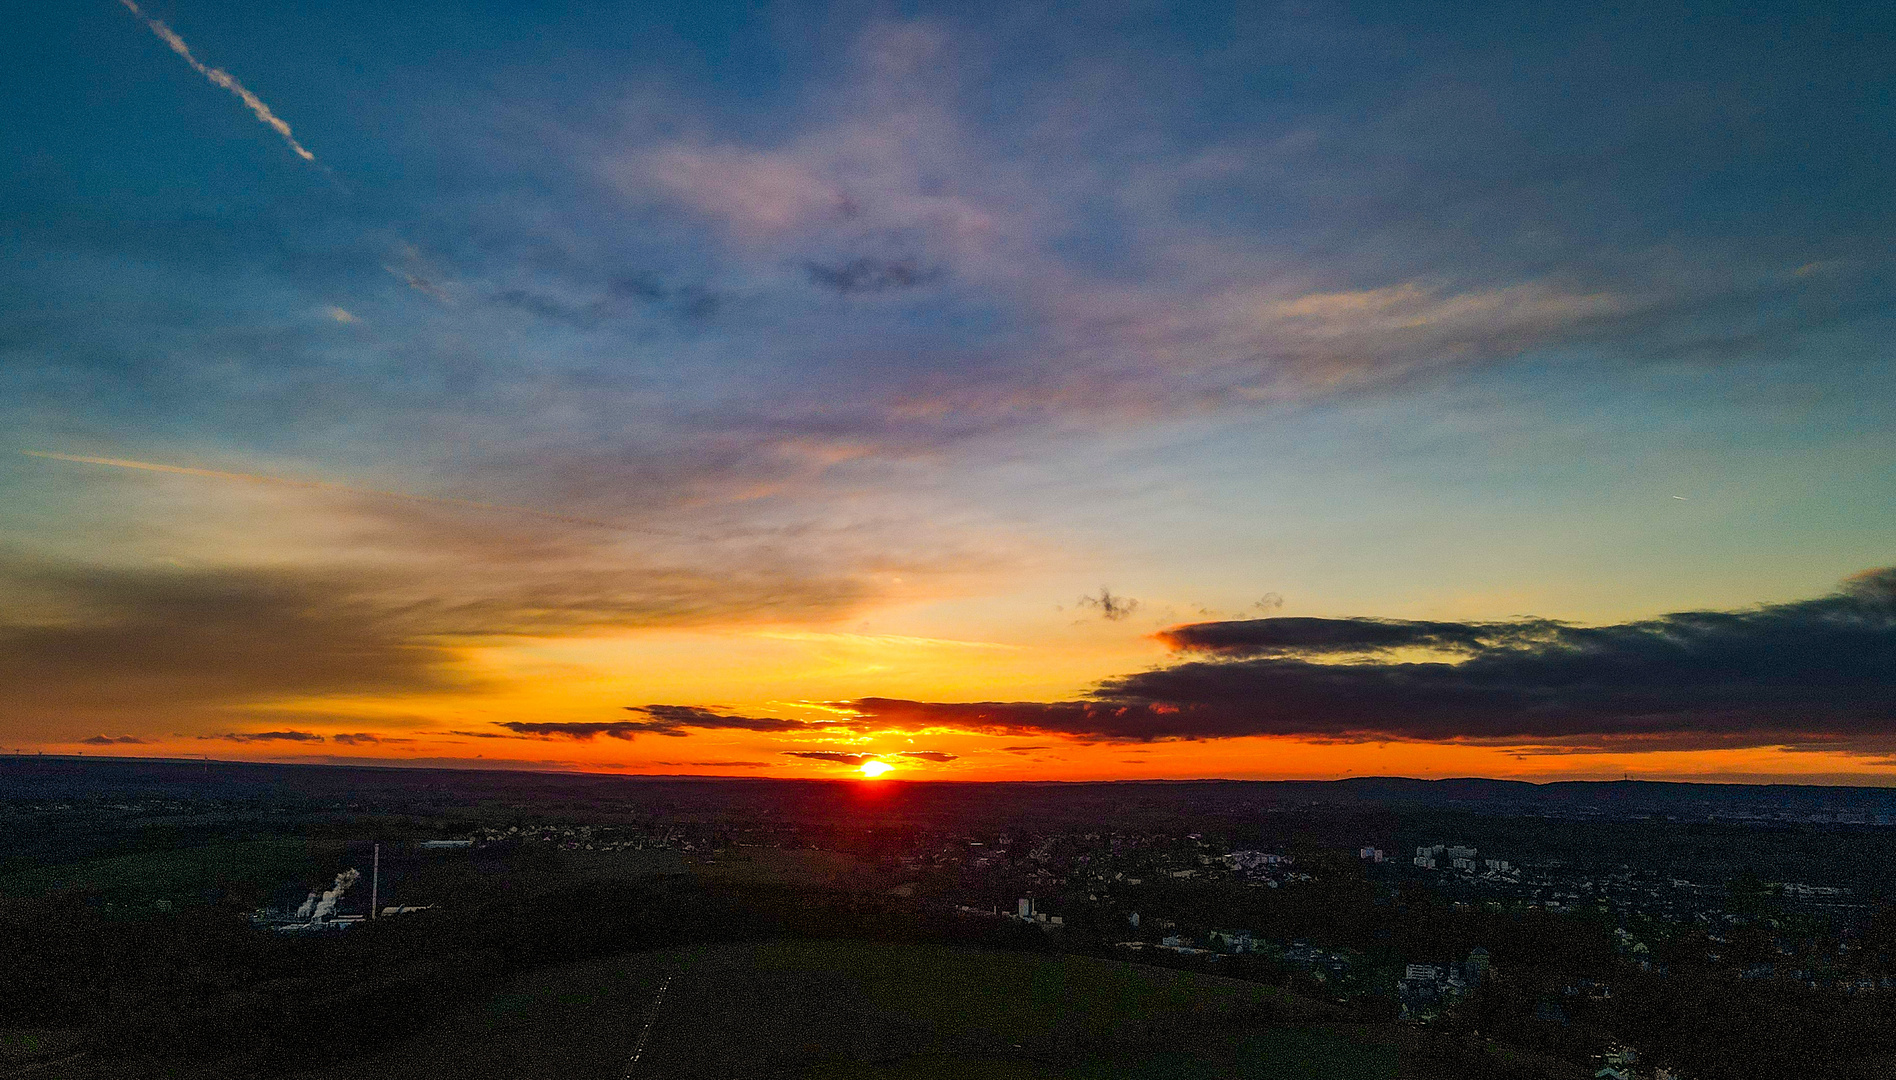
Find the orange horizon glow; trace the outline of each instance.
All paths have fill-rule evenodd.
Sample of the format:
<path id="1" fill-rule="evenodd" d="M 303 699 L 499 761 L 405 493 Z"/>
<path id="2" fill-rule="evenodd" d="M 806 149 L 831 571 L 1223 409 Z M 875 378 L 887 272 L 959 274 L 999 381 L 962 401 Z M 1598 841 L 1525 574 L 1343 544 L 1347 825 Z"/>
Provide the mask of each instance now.
<path id="1" fill-rule="evenodd" d="M 1522 754 L 1507 748 L 1448 744 L 1334 744 L 1254 737 L 1213 742 L 1091 743 L 1045 738 L 1033 742 L 1045 749 L 1023 752 L 1003 749 L 1009 738 L 980 733 L 942 732 L 929 743 L 955 756 L 949 761 L 905 761 L 901 770 L 881 759 L 849 764 L 802 761 L 777 748 L 784 744 L 709 738 L 691 758 L 609 740 L 581 743 L 540 741 L 474 751 L 467 741 L 423 739 L 384 745 L 301 744 L 173 742 L 112 745 L 50 744 L 38 749 L 52 756 L 69 756 L 462 769 L 498 769 L 631 776 L 704 776 L 867 780 L 1088 782 L 1150 780 L 1335 780 L 1371 776 L 1441 779 L 1481 777 L 1539 782 L 1622 779 L 1718 783 L 1778 783 L 1896 787 L 1896 777 L 1857 756 L 1774 748 L 1622 754 Z"/>
<path id="2" fill-rule="evenodd" d="M 108 713 L 48 716 L 38 737 L 18 733 L 0 751 L 444 768 L 515 769 L 624 775 L 678 775 L 926 781 L 1327 780 L 1364 776 L 1485 777 L 1538 781 L 1629 778 L 1676 781 L 1896 785 L 1896 772 L 1888 758 L 1811 746 L 1681 750 L 1578 751 L 1457 741 L 1363 741 L 1275 736 L 1105 742 L 1025 729 L 998 730 L 882 725 L 846 704 L 870 696 L 934 702 L 1078 700 L 1102 679 L 1175 657 L 1147 627 L 1076 621 L 1062 613 L 1024 626 L 934 607 L 886 609 L 846 630 L 795 625 L 702 627 L 635 633 L 533 637 L 455 647 L 450 664 L 464 690 L 294 697 L 122 718 Z M 510 725 L 598 728 L 642 714 L 642 702 L 692 702 L 704 712 L 786 722 L 782 729 L 521 733 Z M 981 622 L 1011 625 L 1013 636 L 980 636 Z"/>

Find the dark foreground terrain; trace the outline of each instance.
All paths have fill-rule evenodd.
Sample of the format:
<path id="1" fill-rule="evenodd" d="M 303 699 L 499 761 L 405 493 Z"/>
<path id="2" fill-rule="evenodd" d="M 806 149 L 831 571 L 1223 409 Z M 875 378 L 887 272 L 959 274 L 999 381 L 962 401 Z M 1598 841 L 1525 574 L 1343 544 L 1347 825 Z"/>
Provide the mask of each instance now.
<path id="1" fill-rule="evenodd" d="M 1325 1012 L 1279 990 L 1234 980 L 1112 961 L 935 946 L 845 942 L 779 941 L 758 944 L 697 946 L 581 962 L 538 972 L 397 1048 L 316 1076 L 433 1080 L 454 1077 L 646 1077 L 713 1078 L 744 1076 L 907 1078 L 969 1076 L 1056 1080 L 1115 1077 L 1285 1077 L 1377 1080 L 1405 1075 L 1387 1033 L 1361 1025 L 1323 1024 Z"/>
<path id="2" fill-rule="evenodd" d="M 1896 1078 L 1896 838 L 1890 793 L 1871 789 L 1755 789 L 1633 784 L 1534 786 L 1376 780 L 1333 785 L 1179 784 L 994 785 L 717 781 L 94 760 L 0 759 L 0 1076 L 97 1078 L 544 1077 L 1589 1077 L 1608 1065 L 1635 1078 Z"/>

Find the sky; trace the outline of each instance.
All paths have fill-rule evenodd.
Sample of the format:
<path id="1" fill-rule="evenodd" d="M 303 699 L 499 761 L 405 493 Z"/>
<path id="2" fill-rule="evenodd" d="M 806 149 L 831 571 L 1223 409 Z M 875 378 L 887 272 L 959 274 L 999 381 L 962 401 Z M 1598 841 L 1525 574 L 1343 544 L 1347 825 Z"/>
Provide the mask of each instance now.
<path id="1" fill-rule="evenodd" d="M 51 0 L 9 20 L 37 61 L 0 66 L 0 751 L 786 777 L 854 777 L 873 759 L 901 779 L 1329 778 L 1376 775 L 1896 783 L 1896 11 L 1885 4 L 429 3 Z"/>

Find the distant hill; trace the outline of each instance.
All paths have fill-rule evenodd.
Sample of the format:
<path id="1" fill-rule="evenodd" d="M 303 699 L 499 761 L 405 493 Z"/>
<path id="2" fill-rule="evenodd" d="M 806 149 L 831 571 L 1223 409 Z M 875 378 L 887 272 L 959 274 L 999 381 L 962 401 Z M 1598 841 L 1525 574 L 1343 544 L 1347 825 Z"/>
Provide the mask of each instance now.
<path id="1" fill-rule="evenodd" d="M 830 820 L 859 812 L 870 798 L 883 821 L 994 821 L 1026 819 L 1052 824 L 1107 820 L 1100 815 L 1131 815 L 1157 824 L 1176 818 L 1265 813 L 1317 806 L 1624 817 L 1648 814 L 1684 817 L 1815 817 L 1872 823 L 1877 815 L 1896 814 L 1896 789 L 1782 784 L 1758 785 L 1633 781 L 1535 783 L 1479 778 L 1360 777 L 1334 781 L 911 782 L 883 780 L 871 791 L 858 781 L 646 776 L 80 757 L 18 756 L 0 758 L 0 800 L 158 798 L 299 804 L 313 811 L 367 804 L 467 805 L 508 800 L 629 803 L 660 808 L 671 814 L 746 812 Z"/>

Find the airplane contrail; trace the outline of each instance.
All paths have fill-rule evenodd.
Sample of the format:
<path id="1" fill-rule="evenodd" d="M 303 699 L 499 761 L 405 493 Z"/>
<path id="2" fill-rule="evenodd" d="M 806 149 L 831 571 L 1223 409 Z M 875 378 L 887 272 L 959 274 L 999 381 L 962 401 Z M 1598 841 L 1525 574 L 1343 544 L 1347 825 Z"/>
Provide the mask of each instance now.
<path id="1" fill-rule="evenodd" d="M 296 154 L 305 161 L 315 162 L 315 156 L 294 138 L 290 126 L 274 114 L 266 104 L 226 71 L 205 65 L 193 55 L 187 43 L 164 22 L 146 15 L 133 0 L 120 0 L 123 6 L 142 22 L 195 70 L 212 83 L 229 91 L 241 99 L 259 120 L 276 131 Z"/>
<path id="2" fill-rule="evenodd" d="M 152 472 L 295 488 L 520 515 L 569 524 L 625 532 L 657 532 L 649 529 L 636 529 L 603 521 L 556 514 L 528 508 L 460 499 L 354 487 L 323 481 L 297 479 L 119 459 L 27 450 L 22 454 L 36 458 Z"/>

